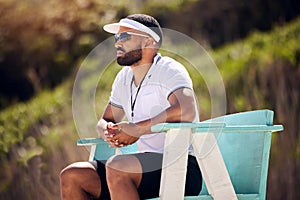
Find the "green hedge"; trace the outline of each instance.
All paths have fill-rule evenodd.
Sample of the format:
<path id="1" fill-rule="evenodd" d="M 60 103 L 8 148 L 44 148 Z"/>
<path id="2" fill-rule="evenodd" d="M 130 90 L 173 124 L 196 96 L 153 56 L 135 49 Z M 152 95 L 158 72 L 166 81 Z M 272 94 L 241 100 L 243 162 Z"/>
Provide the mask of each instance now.
<path id="1" fill-rule="evenodd" d="M 55 121 L 59 121 L 63 110 L 66 105 L 70 103 L 70 98 L 68 87 L 64 85 L 57 88 L 53 91 L 45 91 L 40 94 L 34 98 L 30 101 L 25 103 L 20 103 L 14 106 L 8 108 L 0 112 L 0 158 L 4 154 L 9 152 L 10 148 L 18 143 L 23 141 L 25 137 L 29 132 L 30 128 L 37 123 L 42 120 L 48 120 L 54 122 L 51 126 L 56 126 Z"/>

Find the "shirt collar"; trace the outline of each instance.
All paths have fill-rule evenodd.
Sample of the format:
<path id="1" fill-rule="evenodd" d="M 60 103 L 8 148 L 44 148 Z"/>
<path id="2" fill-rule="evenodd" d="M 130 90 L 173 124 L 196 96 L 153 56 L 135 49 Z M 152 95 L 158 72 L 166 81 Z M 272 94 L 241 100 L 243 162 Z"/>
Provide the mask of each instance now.
<path id="1" fill-rule="evenodd" d="M 157 53 L 154 58 L 154 61 L 151 66 L 148 72 L 147 73 L 144 81 L 143 84 L 147 83 L 151 77 L 154 69 L 157 64 L 161 58 L 162 56 L 158 53 Z M 132 80 L 133 74 L 133 72 L 130 68 L 130 73 L 128 73 L 128 74 L 125 81 L 125 85 L 130 85 Z"/>

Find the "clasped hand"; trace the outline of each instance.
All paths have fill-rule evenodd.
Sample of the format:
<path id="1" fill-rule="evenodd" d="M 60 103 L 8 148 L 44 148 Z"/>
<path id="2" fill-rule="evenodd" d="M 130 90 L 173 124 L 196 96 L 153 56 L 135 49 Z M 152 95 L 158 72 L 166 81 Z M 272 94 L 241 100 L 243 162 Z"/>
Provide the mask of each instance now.
<path id="1" fill-rule="evenodd" d="M 136 125 L 131 123 L 126 122 L 122 122 L 117 124 L 114 124 L 110 122 L 107 124 L 107 128 L 104 132 L 104 140 L 108 142 L 111 147 L 113 147 L 117 148 L 126 146 L 132 144 L 138 140 L 139 138 L 132 135 L 133 132 L 136 131 Z"/>

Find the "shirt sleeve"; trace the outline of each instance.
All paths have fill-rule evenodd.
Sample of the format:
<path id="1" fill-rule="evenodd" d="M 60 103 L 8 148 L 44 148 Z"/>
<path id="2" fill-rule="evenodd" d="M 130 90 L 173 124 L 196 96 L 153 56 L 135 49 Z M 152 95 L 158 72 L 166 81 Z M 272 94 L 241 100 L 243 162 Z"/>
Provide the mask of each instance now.
<path id="1" fill-rule="evenodd" d="M 166 83 L 165 81 L 167 92 L 167 96 L 168 96 L 173 92 L 178 89 L 183 88 L 188 88 L 192 89 L 193 88 L 192 83 L 192 81 L 186 69 L 180 64 L 176 64 L 179 65 L 179 66 L 168 71 L 166 78 Z"/>

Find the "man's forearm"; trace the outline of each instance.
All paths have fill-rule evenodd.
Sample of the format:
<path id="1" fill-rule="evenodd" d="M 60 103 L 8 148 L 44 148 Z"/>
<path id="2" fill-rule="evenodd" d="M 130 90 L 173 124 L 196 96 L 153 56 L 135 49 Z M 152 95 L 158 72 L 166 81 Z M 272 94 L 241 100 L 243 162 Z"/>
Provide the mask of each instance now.
<path id="1" fill-rule="evenodd" d="M 136 123 L 137 127 L 138 125 L 139 132 L 138 130 L 139 137 L 143 135 L 152 133 L 151 130 L 151 126 L 161 123 L 170 122 L 192 122 L 194 119 L 196 114 L 194 109 L 195 108 L 191 109 L 182 110 L 179 105 L 174 107 L 170 107 L 163 112 L 154 117 L 150 119 L 146 120 Z"/>

